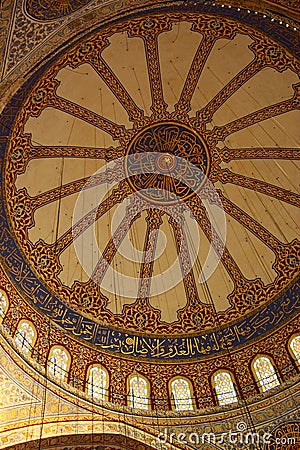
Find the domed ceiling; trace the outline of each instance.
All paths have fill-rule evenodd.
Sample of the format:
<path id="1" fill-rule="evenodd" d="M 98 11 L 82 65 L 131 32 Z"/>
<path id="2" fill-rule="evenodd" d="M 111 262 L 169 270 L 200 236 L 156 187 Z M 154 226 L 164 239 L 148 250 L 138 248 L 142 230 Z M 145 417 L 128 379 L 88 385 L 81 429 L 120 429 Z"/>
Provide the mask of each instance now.
<path id="1" fill-rule="evenodd" d="M 242 344 L 274 328 L 296 312 L 298 296 L 299 246 L 299 101 L 299 63 L 294 46 L 285 38 L 287 31 L 252 13 L 204 4 L 193 11 L 187 6 L 132 16 L 104 25 L 49 61 L 24 84 L 3 111 L 1 119 L 1 147 L 4 158 L 2 185 L 3 189 L 1 251 L 5 269 L 24 298 L 39 311 L 75 337 L 102 349 L 134 357 L 155 358 L 190 358 L 218 352 L 230 346 Z"/>

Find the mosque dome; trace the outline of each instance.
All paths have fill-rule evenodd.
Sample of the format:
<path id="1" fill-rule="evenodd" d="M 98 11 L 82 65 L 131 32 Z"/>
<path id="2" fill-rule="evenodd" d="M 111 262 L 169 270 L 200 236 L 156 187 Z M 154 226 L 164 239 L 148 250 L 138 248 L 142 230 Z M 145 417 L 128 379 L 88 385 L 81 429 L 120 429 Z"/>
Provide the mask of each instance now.
<path id="1" fill-rule="evenodd" d="M 1 176 L 0 377 L 1 390 L 0 413 L 6 418 L 0 428 L 0 448 L 28 449 L 33 448 L 162 449 L 197 448 L 192 441 L 177 439 L 180 433 L 200 439 L 207 433 L 213 434 L 203 448 L 228 448 L 219 439 L 230 430 L 272 436 L 260 449 L 274 449 L 277 434 L 298 443 L 300 338 L 299 327 L 299 67 L 299 2 L 267 1 L 236 1 L 232 2 L 139 0 L 126 2 L 20 0 L 16 8 L 3 10 L 10 22 L 3 25 L 2 77 L 0 85 L 3 100 L 0 121 Z M 170 439 L 170 431 L 176 434 L 176 442 Z M 241 441 L 241 448 L 254 448 Z"/>

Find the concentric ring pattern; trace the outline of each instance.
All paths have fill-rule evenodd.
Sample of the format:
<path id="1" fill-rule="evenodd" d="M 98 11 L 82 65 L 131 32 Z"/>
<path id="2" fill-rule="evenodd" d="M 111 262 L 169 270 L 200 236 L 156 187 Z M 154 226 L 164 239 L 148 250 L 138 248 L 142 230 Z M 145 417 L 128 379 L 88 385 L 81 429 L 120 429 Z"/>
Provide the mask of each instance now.
<path id="1" fill-rule="evenodd" d="M 87 323 L 93 323 L 123 331 L 161 336 L 198 334 L 227 324 L 233 324 L 269 305 L 275 299 L 292 311 L 293 288 L 299 269 L 298 191 L 299 129 L 299 62 L 280 45 L 256 30 L 228 18 L 218 19 L 210 15 L 173 12 L 136 18 L 110 25 L 69 49 L 44 71 L 24 100 L 11 133 L 4 174 L 6 206 L 15 241 L 32 273 L 23 288 L 24 293 L 34 298 L 37 278 L 44 285 L 44 299 L 37 302 L 41 309 L 76 335 L 89 334 Z M 209 205 L 220 210 L 225 218 L 221 231 L 209 215 Z M 97 204 L 78 203 L 80 195 L 91 191 Z M 128 156 L 137 158 L 139 167 L 125 165 Z M 198 168 L 207 182 L 198 181 L 191 167 Z M 155 188 L 155 196 L 139 195 L 139 190 Z M 69 308 L 73 312 L 67 317 L 63 312 Z M 74 218 L 81 206 L 82 216 Z M 83 248 L 80 258 L 77 243 Z M 153 161 L 144 155 L 154 154 Z M 158 201 L 157 192 L 164 192 Z M 212 250 L 214 263 L 209 259 Z M 204 269 L 207 276 L 201 279 Z"/>

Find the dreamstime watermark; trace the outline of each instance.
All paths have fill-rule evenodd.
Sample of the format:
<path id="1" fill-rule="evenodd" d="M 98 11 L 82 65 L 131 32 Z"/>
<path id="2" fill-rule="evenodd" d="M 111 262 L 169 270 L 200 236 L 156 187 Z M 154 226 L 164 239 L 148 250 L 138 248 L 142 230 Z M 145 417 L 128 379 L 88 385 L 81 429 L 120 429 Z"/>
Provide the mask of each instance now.
<path id="1" fill-rule="evenodd" d="M 136 191 L 125 187 L 125 193 L 117 188 L 128 179 L 128 167 L 132 169 L 135 177 L 153 173 L 155 177 L 167 174 L 155 161 L 163 156 L 170 157 L 168 153 L 145 152 L 127 156 L 112 161 L 93 174 L 84 185 L 78 197 L 73 213 L 72 228 L 73 242 L 77 257 L 86 274 L 97 284 L 111 293 L 129 298 L 135 298 L 141 294 L 141 279 L 118 271 L 112 266 L 110 258 L 99 250 L 96 227 L 97 220 L 111 210 L 108 191 L 115 199 L 115 209 L 110 218 L 111 248 L 115 247 L 124 258 L 139 264 L 157 260 L 166 247 L 166 235 L 158 228 L 150 232 L 149 239 L 153 242 L 148 251 L 140 251 L 133 246 L 129 238 L 129 231 L 135 218 L 144 211 L 154 209 L 162 210 L 175 221 L 180 232 L 181 240 L 177 257 L 171 266 L 162 273 L 154 275 L 149 279 L 143 277 L 143 283 L 146 288 L 144 294 L 149 297 L 161 294 L 173 288 L 189 273 L 198 257 L 200 242 L 199 224 L 193 212 L 179 195 L 162 187 L 150 187 Z M 170 178 L 186 187 L 196 196 L 205 210 L 205 214 L 210 227 L 210 245 L 206 260 L 202 266 L 199 278 L 200 283 L 206 282 L 217 268 L 225 247 L 226 233 L 226 217 L 216 189 L 204 173 L 188 160 L 172 155 L 173 163 L 181 169 L 170 172 Z M 164 198 L 169 199 L 164 203 Z"/>
<path id="2" fill-rule="evenodd" d="M 178 433 L 172 432 L 166 428 L 159 434 L 157 438 L 160 443 L 165 443 L 176 444 L 176 443 L 197 445 L 204 444 L 226 444 L 224 443 L 235 444 L 263 444 L 292 445 L 296 444 L 296 438 L 284 436 L 280 437 L 275 437 L 270 433 L 266 432 L 263 430 L 256 432 L 248 430 L 248 425 L 244 422 L 238 422 L 235 430 L 229 430 L 226 432 L 217 434 L 212 432 L 205 432 L 201 434 L 195 432 L 187 433 L 182 432 Z"/>

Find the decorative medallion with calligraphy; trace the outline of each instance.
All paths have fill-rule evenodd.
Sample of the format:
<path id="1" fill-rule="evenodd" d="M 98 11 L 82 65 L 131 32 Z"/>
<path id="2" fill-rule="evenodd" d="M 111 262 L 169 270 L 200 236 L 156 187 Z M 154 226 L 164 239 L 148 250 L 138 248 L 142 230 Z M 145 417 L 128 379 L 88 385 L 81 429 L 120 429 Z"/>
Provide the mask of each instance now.
<path id="1" fill-rule="evenodd" d="M 127 159 L 126 170 L 130 182 L 133 188 L 138 192 L 142 191 L 144 196 L 155 204 L 160 203 L 175 203 L 179 200 L 185 200 L 191 196 L 200 189 L 209 171 L 209 155 L 206 147 L 195 131 L 181 124 L 171 123 L 168 122 L 148 127 L 135 137 L 133 142 L 129 145 L 129 155 L 134 155 L 139 157 Z M 154 178 L 153 174 L 158 174 Z"/>

